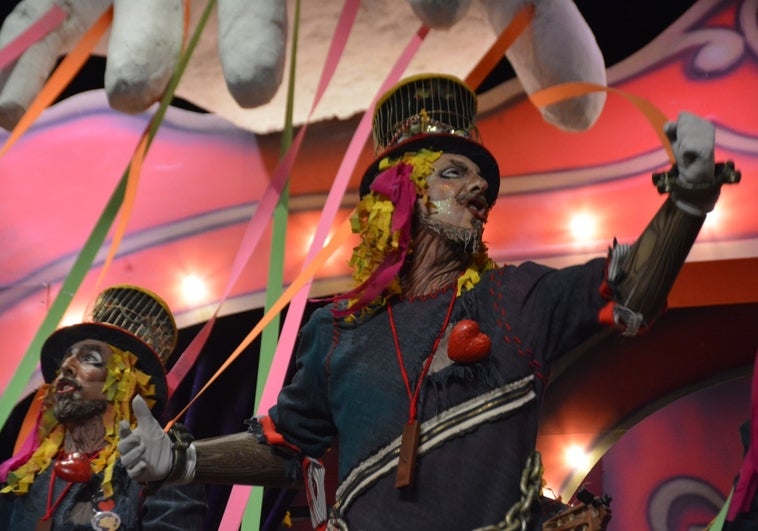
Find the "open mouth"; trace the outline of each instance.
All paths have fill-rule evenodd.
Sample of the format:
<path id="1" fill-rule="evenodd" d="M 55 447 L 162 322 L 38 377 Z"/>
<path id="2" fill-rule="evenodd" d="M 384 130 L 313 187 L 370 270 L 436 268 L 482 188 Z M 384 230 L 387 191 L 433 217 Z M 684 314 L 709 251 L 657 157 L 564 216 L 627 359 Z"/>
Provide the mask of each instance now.
<path id="1" fill-rule="evenodd" d="M 475 217 L 483 222 L 487 220 L 489 209 L 488 205 L 486 201 L 483 197 L 479 196 L 475 196 L 466 198 L 465 203 L 466 207 Z"/>
<path id="2" fill-rule="evenodd" d="M 80 387 L 76 381 L 69 379 L 65 378 L 58 381 L 55 388 L 56 394 L 60 396 L 72 394 L 79 390 Z"/>

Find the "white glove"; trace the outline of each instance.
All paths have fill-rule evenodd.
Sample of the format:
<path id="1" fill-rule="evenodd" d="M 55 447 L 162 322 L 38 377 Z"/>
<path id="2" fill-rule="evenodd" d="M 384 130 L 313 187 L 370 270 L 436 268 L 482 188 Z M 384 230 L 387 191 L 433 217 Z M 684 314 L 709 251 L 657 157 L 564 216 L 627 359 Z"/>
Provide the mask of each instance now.
<path id="1" fill-rule="evenodd" d="M 128 421 L 122 420 L 119 427 L 120 440 L 118 444 L 118 449 L 121 455 L 121 460 L 131 478 L 140 483 L 161 481 L 167 478 L 173 466 L 173 457 L 172 442 L 151 413 L 145 401 L 141 396 L 137 394 L 132 401 L 132 405 L 137 424 L 135 430 L 131 431 Z"/>
<path id="2" fill-rule="evenodd" d="M 712 123 L 689 112 L 681 112 L 676 122 L 665 123 L 664 130 L 671 143 L 678 170 L 678 178 L 682 188 L 687 190 L 698 189 L 702 193 L 692 194 L 672 191 L 672 198 L 679 208 L 693 214 L 702 215 L 713 210 L 719 195 L 720 187 L 716 185 L 714 153 L 715 147 L 715 128 Z"/>

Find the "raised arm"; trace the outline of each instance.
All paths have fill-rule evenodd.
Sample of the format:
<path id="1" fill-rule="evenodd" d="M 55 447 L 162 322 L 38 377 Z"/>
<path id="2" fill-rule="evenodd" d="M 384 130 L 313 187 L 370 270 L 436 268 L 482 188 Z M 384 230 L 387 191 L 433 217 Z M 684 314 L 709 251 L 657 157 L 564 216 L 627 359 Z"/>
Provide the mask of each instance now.
<path id="1" fill-rule="evenodd" d="M 714 208 L 723 183 L 738 182 L 740 177 L 731 164 L 714 164 L 715 132 L 713 124 L 690 113 L 682 112 L 677 121 L 666 123 L 665 132 L 670 140 L 676 161 L 675 165 L 669 172 L 653 175 L 660 192 L 669 192 L 669 196 L 635 243 L 630 246 L 618 246 L 613 250 L 609 270 L 609 280 L 614 287 L 619 305 L 614 316 L 626 329 L 625 335 L 634 335 L 658 316 L 665 307 L 668 294 L 705 220 L 706 214 Z"/>

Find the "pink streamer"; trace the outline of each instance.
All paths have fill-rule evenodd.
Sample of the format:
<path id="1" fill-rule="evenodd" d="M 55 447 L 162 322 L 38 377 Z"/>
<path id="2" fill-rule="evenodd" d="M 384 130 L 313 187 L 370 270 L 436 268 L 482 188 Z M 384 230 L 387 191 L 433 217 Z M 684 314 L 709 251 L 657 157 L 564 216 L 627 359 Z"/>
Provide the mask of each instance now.
<path id="1" fill-rule="evenodd" d="M 741 513 L 749 513 L 758 488 L 758 354 L 757 352 L 753 373 L 751 393 L 751 405 L 750 436 L 749 445 L 739 472 L 739 478 L 728 509 L 726 521 L 733 522 Z"/>
<path id="2" fill-rule="evenodd" d="M 278 165 L 270 182 L 265 191 L 254 215 L 248 223 L 243 239 L 232 266 L 231 274 L 225 290 L 216 309 L 211 317 L 180 356 L 167 374 L 169 392 L 170 396 L 195 363 L 210 333 L 222 304 L 226 300 L 256 248 L 271 218 L 287 179 L 290 174 L 295 158 L 299 151 L 307 128 L 307 123 L 299 131 L 291 147 Z"/>
<path id="3" fill-rule="evenodd" d="M 397 83 L 429 31 L 428 27 L 421 25 L 393 67 L 361 119 L 339 168 L 325 205 L 312 243 L 305 261 L 307 265 L 323 246 L 341 204 L 346 189 L 362 150 L 371 132 L 373 110 L 379 97 Z M 262 416 L 274 403 L 283 383 L 301 321 L 310 288 L 309 283 L 293 298 L 290 304 L 272 365 L 257 413 Z"/>
<path id="4" fill-rule="evenodd" d="M 295 156 L 299 151 L 303 136 L 313 113 L 321 99 L 335 71 L 340 58 L 343 52 L 360 4 L 360 0 L 346 0 L 332 40 L 327 58 L 308 118 L 287 153 L 285 159 L 290 161 L 286 172 L 281 172 L 285 176 L 289 175 Z M 235 531 L 239 529 L 244 511 L 250 496 L 251 487 L 245 486 L 235 486 L 230 494 L 225 512 L 218 531 Z M 267 381 L 271 379 L 272 372 L 286 374 L 286 367 L 277 367 L 277 358 L 276 353 L 268 374 Z M 193 352 L 194 358 L 191 363 L 194 364 L 207 336 L 199 346 L 194 348 L 198 353 Z M 284 186 L 278 186 L 274 207 Z M 263 219 L 268 220 L 273 216 L 273 206 L 271 210 Z M 236 282 L 238 275 L 231 280 Z M 253 253 L 251 248 L 248 258 Z M 218 308 L 213 317 L 214 322 Z M 259 218 L 257 211 L 255 218 Z"/>
<path id="5" fill-rule="evenodd" d="M 67 16 L 66 12 L 58 5 L 54 3 L 38 20 L 0 50 L 0 69 L 4 68 L 17 59 L 32 45 L 43 38 L 65 20 Z"/>
<path id="6" fill-rule="evenodd" d="M 234 261 L 231 274 L 224 293 L 211 317 L 177 360 L 167 376 L 169 397 L 196 362 L 209 336 L 221 307 L 226 300 L 256 248 L 273 213 L 287 179 L 290 174 L 312 115 L 321 99 L 334 73 L 343 51 L 360 3 L 358 0 L 348 0 L 342 11 L 309 115 L 283 158 L 279 163 L 258 207 L 255 214 L 249 222 L 242 242 Z"/>
<path id="7" fill-rule="evenodd" d="M 18 453 L 0 464 L 0 483 L 6 482 L 8 474 L 11 470 L 14 470 L 28 461 L 31 456 L 38 446 L 36 443 L 36 431 L 32 429 L 27 436 Z"/>
<path id="8" fill-rule="evenodd" d="M 36 414 L 32 426 L 17 453 L 5 461 L 0 466 L 0 483 L 6 482 L 8 474 L 11 471 L 26 463 L 39 446 L 39 442 L 37 439 L 37 432 L 43 413 L 43 409 L 41 406 Z M 44 385 L 36 391 L 33 401 L 42 400 L 44 395 Z M 30 406 L 30 410 L 35 407 L 34 401 Z M 30 418 L 25 418 L 24 423 L 30 420 Z M 31 414 L 27 411 L 27 415 Z"/>
<path id="9" fill-rule="evenodd" d="M 196 362 L 209 336 L 221 307 L 226 300 L 256 248 L 273 213 L 287 179 L 290 174 L 312 115 L 326 90 L 342 54 L 359 5 L 359 0 L 348 0 L 340 17 L 313 103 L 305 123 L 296 136 L 284 157 L 280 160 L 269 185 L 266 189 L 255 213 L 248 224 L 243 240 L 233 263 L 231 274 L 224 293 L 211 317 L 177 360 L 167 376 L 170 396 Z"/>
<path id="10" fill-rule="evenodd" d="M 385 80 L 362 118 L 350 143 L 336 176 L 335 181 L 325 204 L 319 224 L 306 260 L 306 264 L 310 262 L 326 240 L 329 231 L 362 149 L 371 132 L 371 125 L 373 110 L 379 97 L 397 82 L 415 54 L 429 31 L 428 27 L 422 25 L 416 32 Z M 261 416 L 276 402 L 276 398 L 282 386 L 304 310 L 310 286 L 308 283 L 292 300 L 288 309 L 280 338 L 257 412 Z M 232 489 L 219 531 L 238 531 L 245 507 L 249 499 L 252 487 L 243 485 L 235 485 Z"/>

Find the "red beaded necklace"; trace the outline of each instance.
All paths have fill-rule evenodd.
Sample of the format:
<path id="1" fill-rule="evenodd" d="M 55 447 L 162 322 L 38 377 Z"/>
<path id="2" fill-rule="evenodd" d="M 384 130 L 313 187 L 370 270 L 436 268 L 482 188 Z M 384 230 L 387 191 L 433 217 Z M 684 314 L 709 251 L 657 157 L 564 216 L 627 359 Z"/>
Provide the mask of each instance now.
<path id="1" fill-rule="evenodd" d="M 416 384 L 415 389 L 411 390 L 410 382 L 403 359 L 391 305 L 387 304 L 387 311 L 401 374 L 409 400 L 409 419 L 403 428 L 395 486 L 399 488 L 411 485 L 414 471 L 420 433 L 420 424 L 417 417 L 417 407 L 421 386 L 430 368 L 439 344 L 449 323 L 457 294 L 457 281 L 453 288 L 453 293 L 441 328 L 434 341 L 431 352 L 425 360 L 420 374 Z"/>

